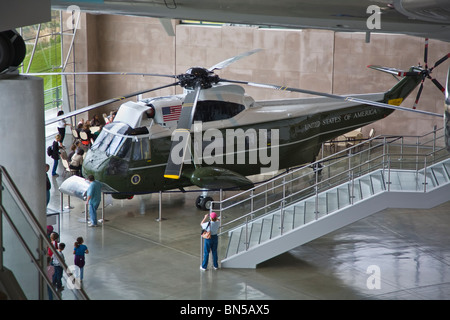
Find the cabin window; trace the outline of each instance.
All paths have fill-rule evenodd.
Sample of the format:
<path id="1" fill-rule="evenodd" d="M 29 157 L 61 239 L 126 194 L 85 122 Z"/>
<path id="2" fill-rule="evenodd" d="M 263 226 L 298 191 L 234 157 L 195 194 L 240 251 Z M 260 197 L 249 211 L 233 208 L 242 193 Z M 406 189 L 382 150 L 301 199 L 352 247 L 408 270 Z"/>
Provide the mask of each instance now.
<path id="1" fill-rule="evenodd" d="M 151 156 L 150 147 L 150 141 L 148 137 L 144 137 L 146 138 L 138 139 L 138 141 L 133 141 L 132 161 L 133 160 L 150 160 Z"/>
<path id="2" fill-rule="evenodd" d="M 205 101 L 198 101 L 193 121 L 200 121 L 205 122 L 221 120 L 228 119 L 233 117 L 241 112 L 245 109 L 244 105 L 226 101 L 218 101 L 209 100 Z"/>

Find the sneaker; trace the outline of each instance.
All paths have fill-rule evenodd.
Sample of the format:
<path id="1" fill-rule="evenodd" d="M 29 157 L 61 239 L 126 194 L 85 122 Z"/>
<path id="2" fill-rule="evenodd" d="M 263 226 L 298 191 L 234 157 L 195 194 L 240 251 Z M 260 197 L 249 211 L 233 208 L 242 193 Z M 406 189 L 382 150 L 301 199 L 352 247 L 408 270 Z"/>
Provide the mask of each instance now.
<path id="1" fill-rule="evenodd" d="M 207 270 L 201 266 L 200 265 L 200 270 L 205 271 Z"/>
<path id="2" fill-rule="evenodd" d="M 91 227 L 96 227 L 99 225 L 95 225 L 91 223 L 88 223 L 88 226 Z"/>
<path id="3" fill-rule="evenodd" d="M 219 268 L 218 267 L 214 267 L 214 270 L 218 270 Z"/>

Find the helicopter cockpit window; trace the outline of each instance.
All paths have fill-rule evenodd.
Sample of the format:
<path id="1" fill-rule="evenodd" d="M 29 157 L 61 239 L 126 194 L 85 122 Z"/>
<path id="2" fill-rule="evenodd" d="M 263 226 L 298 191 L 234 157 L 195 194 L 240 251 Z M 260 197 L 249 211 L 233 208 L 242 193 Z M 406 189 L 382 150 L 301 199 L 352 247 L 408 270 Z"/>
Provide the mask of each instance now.
<path id="1" fill-rule="evenodd" d="M 92 147 L 93 150 L 99 150 L 105 152 L 108 156 L 111 155 L 124 158 L 135 160 L 149 160 L 151 155 L 150 152 L 150 143 L 148 135 L 150 133 L 146 127 L 135 128 L 131 128 L 127 125 L 123 123 L 113 123 L 104 127 L 102 131 Z"/>
<path id="2" fill-rule="evenodd" d="M 241 112 L 245 109 L 244 105 L 226 101 L 218 101 L 209 100 L 205 101 L 198 101 L 194 117 L 194 121 L 200 121 L 205 122 L 221 120 L 228 119 L 233 117 Z"/>
<path id="3" fill-rule="evenodd" d="M 128 130 L 129 130 L 129 126 L 125 124 L 121 123 L 112 123 L 105 126 L 96 140 L 92 147 L 92 150 L 99 150 L 104 152 L 108 155 L 115 155 L 124 141 L 129 139 L 125 135 Z"/>

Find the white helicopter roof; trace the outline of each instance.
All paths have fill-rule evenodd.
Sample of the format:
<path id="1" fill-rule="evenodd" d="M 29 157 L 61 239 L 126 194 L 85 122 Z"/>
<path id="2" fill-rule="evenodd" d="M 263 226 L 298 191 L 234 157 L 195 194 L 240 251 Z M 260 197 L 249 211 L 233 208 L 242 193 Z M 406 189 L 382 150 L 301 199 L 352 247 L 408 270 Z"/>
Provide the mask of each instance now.
<path id="1" fill-rule="evenodd" d="M 143 114 L 151 107 L 141 104 L 130 101 L 127 102 L 122 104 L 118 111 L 114 121 L 119 121 L 128 124 L 132 128 L 140 127 Z"/>

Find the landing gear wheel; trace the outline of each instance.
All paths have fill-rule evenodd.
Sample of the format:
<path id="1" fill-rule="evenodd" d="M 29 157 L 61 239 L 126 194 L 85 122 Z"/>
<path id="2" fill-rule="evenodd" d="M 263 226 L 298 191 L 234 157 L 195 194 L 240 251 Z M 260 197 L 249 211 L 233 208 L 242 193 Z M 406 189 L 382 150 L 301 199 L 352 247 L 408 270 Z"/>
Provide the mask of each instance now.
<path id="1" fill-rule="evenodd" d="M 205 211 L 209 211 L 213 200 L 213 198 L 206 196 L 207 197 L 199 196 L 198 196 L 196 200 L 196 206 L 197 208 Z"/>
<path id="2" fill-rule="evenodd" d="M 213 199 L 214 198 L 209 197 L 205 197 L 202 202 L 202 209 L 206 211 L 207 210 L 209 211 L 211 207 Z"/>
<path id="3" fill-rule="evenodd" d="M 203 199 L 203 196 L 198 196 L 196 199 L 195 204 L 198 209 L 201 209 L 201 203 Z"/>

